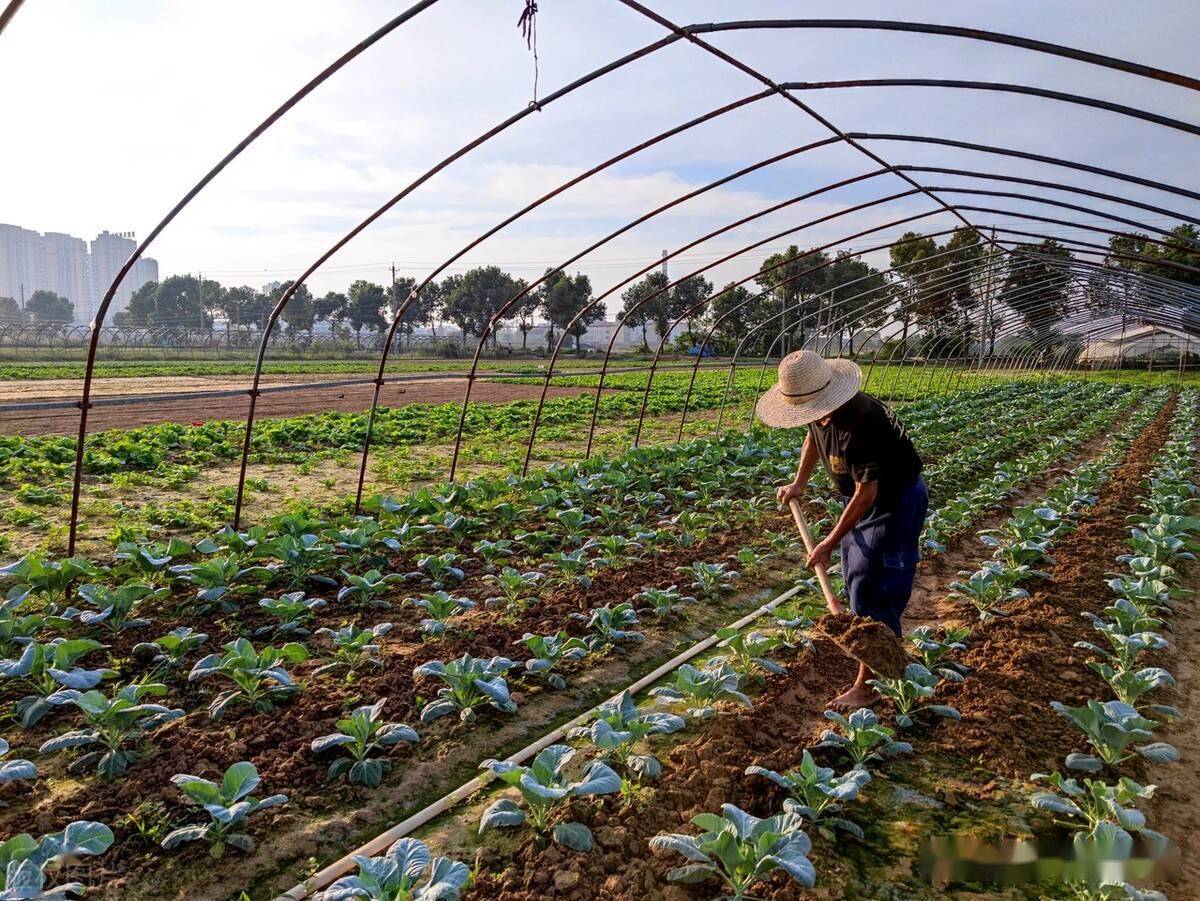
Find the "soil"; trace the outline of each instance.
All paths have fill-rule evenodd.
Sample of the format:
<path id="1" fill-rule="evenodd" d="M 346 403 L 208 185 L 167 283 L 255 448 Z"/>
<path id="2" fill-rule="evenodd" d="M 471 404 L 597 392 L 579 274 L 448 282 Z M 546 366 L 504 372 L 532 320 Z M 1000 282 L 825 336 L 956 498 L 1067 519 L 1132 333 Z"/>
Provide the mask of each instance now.
<path id="1" fill-rule="evenodd" d="M 906 666 L 914 660 L 905 651 L 894 633 L 884 623 L 850 613 L 836 614 L 829 613 L 823 616 L 815 622 L 815 631 L 827 637 L 845 653 L 864 664 L 876 674 L 885 678 L 896 678 L 903 676 Z"/>
<path id="2" fill-rule="evenodd" d="M 169 395 L 110 406 L 94 406 L 89 415 L 89 432 L 129 428 L 166 422 L 189 424 L 215 419 L 244 419 L 248 409 L 248 397 L 243 394 L 212 398 L 172 399 Z M 336 387 L 261 393 L 256 408 L 256 418 L 280 418 L 320 412 L 362 412 L 370 407 L 373 389 L 369 383 Z M 434 404 L 462 401 L 465 388 L 464 379 L 431 378 L 383 385 L 379 403 L 387 408 L 415 403 Z M 74 435 L 78 427 L 78 415 L 75 408 L 0 412 L 0 435 Z M 505 403 L 518 400 L 536 400 L 541 394 L 542 384 L 513 384 L 477 380 L 472 390 L 472 400 L 483 403 Z M 551 387 L 547 397 L 575 396 L 595 389 L 564 387 Z M 27 393 L 20 398 L 21 403 L 45 398 L 38 382 L 25 386 Z M 231 383 L 233 388 L 248 390 L 249 378 Z M 207 383 L 200 390 L 224 390 L 228 383 L 223 380 L 220 388 Z M 78 392 L 73 392 L 52 399 L 78 400 Z"/>
<path id="3" fill-rule="evenodd" d="M 1054 561 L 1046 570 L 1050 578 L 1038 582 L 1030 597 L 1007 604 L 1008 615 L 973 627 L 969 650 L 962 660 L 971 674 L 962 684 L 942 683 L 937 699 L 959 710 L 963 721 L 938 730 L 933 746 L 940 751 L 971 757 L 984 755 L 994 773 L 1017 778 L 1058 769 L 1067 752 L 1085 749 L 1049 703 L 1056 700 L 1076 707 L 1090 698 L 1104 696 L 1106 685 L 1086 667 L 1087 653 L 1073 648 L 1074 641 L 1091 640 L 1093 631 L 1081 612 L 1100 610 L 1110 593 L 1104 581 L 1127 537 L 1126 515 L 1136 507 L 1138 492 L 1168 434 L 1175 405 L 1172 400 L 1134 442 L 1126 458 L 1100 492 L 1098 501 L 1078 527 L 1054 545 Z"/>

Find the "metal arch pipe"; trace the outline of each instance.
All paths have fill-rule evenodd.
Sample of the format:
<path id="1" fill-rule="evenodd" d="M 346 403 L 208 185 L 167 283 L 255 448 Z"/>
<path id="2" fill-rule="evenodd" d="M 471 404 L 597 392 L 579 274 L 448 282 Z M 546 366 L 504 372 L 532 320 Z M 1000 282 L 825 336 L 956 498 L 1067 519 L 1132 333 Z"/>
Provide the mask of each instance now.
<path id="1" fill-rule="evenodd" d="M 246 474 L 262 367 L 270 334 L 284 308 L 305 281 L 331 257 L 402 200 L 446 168 L 521 120 L 606 75 L 676 42 L 680 37 L 672 35 L 653 42 L 593 70 L 548 94 L 535 104 L 527 106 L 499 122 L 459 148 L 425 171 L 358 223 L 315 260 L 280 296 L 265 322 L 253 376 L 235 505 L 234 528 L 239 527 L 244 500 Z"/>
<path id="2" fill-rule="evenodd" d="M 120 268 L 101 300 L 91 325 L 92 331 L 80 401 L 80 421 L 78 430 L 68 537 L 68 556 L 73 555 L 76 546 L 84 451 L 93 373 L 100 330 L 118 288 L 128 273 L 158 236 L 203 189 L 247 148 L 280 119 L 324 82 L 381 39 L 435 4 L 439 0 L 419 0 L 406 10 L 391 19 L 336 59 L 294 93 L 253 129 L 187 192 L 154 227 Z"/>
<path id="3" fill-rule="evenodd" d="M 863 181 L 886 173 L 886 169 L 879 169 L 862 175 L 829 184 L 720 227 L 675 249 L 661 258 L 655 258 L 646 265 L 594 297 L 579 310 L 564 326 L 549 359 L 542 390 L 535 412 L 523 470 L 527 471 L 534 441 L 548 391 L 549 383 L 567 334 L 576 323 L 589 311 L 612 295 L 618 290 L 661 264 L 719 235 L 786 206 L 853 183 Z M 610 339 L 602 367 L 601 382 L 605 373 L 615 342 L 617 332 Z M 639 309 L 661 292 L 657 292 L 652 296 L 646 298 L 629 311 Z M 835 137 L 818 142 L 818 146 L 825 146 L 836 142 Z"/>
<path id="4" fill-rule="evenodd" d="M 355 502 L 355 513 L 360 512 L 374 421 L 393 339 L 408 309 L 435 278 L 451 265 L 481 243 L 532 211 L 595 175 L 661 142 L 728 113 L 774 95 L 773 91 L 765 90 L 721 106 L 643 141 L 568 180 L 499 222 L 475 238 L 438 266 L 417 286 L 409 294 L 397 309 L 385 338 L 378 368 L 377 379 L 368 415 Z M 803 152 L 805 148 L 799 147 L 759 162 L 758 169 Z M 545 274 L 505 304 L 505 309 L 533 290 L 546 279 Z M 704 189 L 709 190 L 727 182 L 722 180 Z M 731 179 L 747 173 L 743 171 L 727 177 Z M 487 336 L 486 330 L 480 342 L 480 349 Z M 689 194 L 684 197 L 689 200 L 695 194 Z M 835 143 L 832 139 L 821 144 Z"/>
<path id="5" fill-rule="evenodd" d="M 701 24 L 687 26 L 686 31 L 693 35 L 742 30 L 821 29 L 880 30 L 963 38 L 969 40 L 1006 45 L 1019 49 L 1061 57 L 1195 90 L 1200 90 L 1200 79 L 1116 57 L 1044 41 L 984 29 L 940 24 L 882 20 L 850 19 L 780 19 L 776 20 L 751 20 Z"/>
<path id="6" fill-rule="evenodd" d="M 1178 186 L 1102 167 L 1048 155 L 1040 154 L 1009 148 L 938 137 L 891 133 L 851 132 L 851 136 L 857 140 L 906 142 L 950 147 L 1032 161 L 1102 176 L 1200 201 L 1200 193 Z"/>
<path id="7" fill-rule="evenodd" d="M 911 78 L 874 78 L 815 82 L 785 82 L 781 86 L 789 90 L 815 90 L 872 87 L 921 87 L 986 91 L 1026 95 L 1088 107 L 1141 120 L 1194 135 L 1200 136 L 1200 126 L 1182 120 L 1160 115 L 1134 107 L 1072 93 L 1010 83 L 951 79 Z"/>
<path id="8" fill-rule="evenodd" d="M 769 267 L 728 285 L 724 288 L 690 306 L 671 322 L 666 331 L 660 338 L 649 370 L 633 446 L 637 448 L 647 408 L 649 395 L 652 388 L 653 378 L 661 352 L 670 335 L 678 324 L 731 288 L 756 278 L 764 272 L 792 263 L 795 258 L 787 258 L 774 266 Z M 809 250 L 801 258 L 826 250 L 862 236 L 942 213 L 945 211 L 940 208 L 889 222 L 884 225 L 875 227 L 858 232 Z M 828 267 L 836 262 L 835 258 L 810 268 L 792 277 L 789 281 Z M 898 244 L 907 242 L 902 238 L 897 241 L 857 251 L 856 255 L 889 248 Z M 599 405 L 599 388 L 593 416 L 593 430 L 595 423 L 595 413 Z M 949 233 L 948 231 L 933 233 L 938 236 Z M 693 277 L 695 272 L 687 277 Z M 589 448 L 591 443 L 589 433 Z M 915 238 L 906 240 L 918 240 Z"/>
<path id="9" fill-rule="evenodd" d="M 702 348 L 711 341 L 724 321 L 771 290 L 767 289 L 745 300 L 716 317 L 698 345 Z M 701 356 L 697 355 L 684 401 L 679 430 L 679 435 L 681 439 Z M 761 327 L 802 305 L 798 303 L 770 317 L 762 323 L 752 327 L 738 344 L 734 356 L 735 361 L 743 343 Z M 890 269 L 872 273 L 837 285 L 833 289 L 841 289 L 859 282 L 897 272 L 902 267 L 894 267 Z M 865 294 L 872 293 L 880 289 L 873 288 L 866 292 L 861 292 L 842 299 L 830 307 L 831 318 L 836 307 L 845 305 L 857 300 Z M 922 263 L 949 255 L 958 255 L 959 249 L 951 249 L 924 258 Z M 956 260 L 929 271 L 939 272 L 958 265 Z M 872 316 L 872 310 L 860 311 L 860 318 Z M 891 298 L 882 298 L 884 304 L 890 305 Z"/>
<path id="10" fill-rule="evenodd" d="M 1 36 L 23 4 L 24 0 L 11 0 L 0 14 L 0 34 Z"/>

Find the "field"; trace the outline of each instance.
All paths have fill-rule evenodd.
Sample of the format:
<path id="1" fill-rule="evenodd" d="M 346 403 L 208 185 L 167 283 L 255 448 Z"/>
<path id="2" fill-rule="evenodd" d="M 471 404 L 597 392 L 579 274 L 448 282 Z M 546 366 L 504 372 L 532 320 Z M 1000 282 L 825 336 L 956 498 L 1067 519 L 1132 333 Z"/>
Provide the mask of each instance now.
<path id="1" fill-rule="evenodd" d="M 774 504 L 774 486 L 792 477 L 802 433 L 745 428 L 762 380 L 758 369 L 701 373 L 678 441 L 689 372 L 657 374 L 638 448 L 631 448 L 647 378 L 624 373 L 605 379 L 592 457 L 583 459 L 597 378 L 585 370 L 558 378 L 544 410 L 528 475 L 520 475 L 536 397 L 498 371 L 468 410 L 460 481 L 445 483 L 462 383 L 442 403 L 432 378 L 386 400 L 375 426 L 364 517 L 350 515 L 366 421 L 357 399 L 338 412 L 269 409 L 254 431 L 245 530 L 228 529 L 244 425 L 232 407 L 227 417 L 104 426 L 87 441 L 80 557 L 66 559 L 63 528 L 75 447 L 70 428 L 3 428 L 5 602 L 0 614 L 0 830 L 5 854 L 54 884 L 79 881 L 93 898 L 269 898 L 327 889 L 334 877 L 363 897 L 412 898 L 410 881 L 475 898 L 588 898 L 829 897 L 1132 897 L 1153 887 L 1185 896 L 1198 877 L 1194 746 L 1200 679 L 1185 653 L 1200 627 L 1191 605 L 1200 391 L 1172 378 L 1032 378 L 899 367 L 875 372 L 870 389 L 890 396 L 924 456 L 931 500 L 916 591 L 905 618 L 908 669 L 880 682 L 881 704 L 842 716 L 825 709 L 855 669 L 831 641 L 791 518 Z M 827 529 L 839 505 L 824 482 L 805 501 L 816 531 Z M 373 841 L 450 793 L 455 797 L 396 835 Z M 335 861 L 372 840 L 368 855 L 406 863 Z"/>

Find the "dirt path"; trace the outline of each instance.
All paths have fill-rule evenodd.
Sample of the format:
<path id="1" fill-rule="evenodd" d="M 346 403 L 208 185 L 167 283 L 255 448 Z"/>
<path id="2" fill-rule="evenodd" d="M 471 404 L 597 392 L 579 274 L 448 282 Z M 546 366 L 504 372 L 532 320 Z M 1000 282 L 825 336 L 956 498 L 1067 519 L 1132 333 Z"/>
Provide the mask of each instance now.
<path id="1" fill-rule="evenodd" d="M 89 432 L 118 428 L 128 428 L 165 422 L 195 423 L 213 419 L 245 419 L 249 398 L 244 394 L 219 397 L 184 399 L 157 398 L 108 406 L 94 406 L 89 417 Z M 374 386 L 365 384 L 261 394 L 256 410 L 256 418 L 279 418 L 326 411 L 360 412 L 369 408 Z M 384 406 L 402 406 L 414 403 L 436 404 L 462 401 L 465 385 L 462 379 L 432 378 L 384 385 L 379 402 Z M 50 409 L 0 413 L 0 434 L 19 435 L 72 435 L 78 427 L 78 412 L 74 409 Z M 519 400 L 536 400 L 541 394 L 541 384 L 515 384 L 480 381 L 472 389 L 472 400 L 484 403 L 503 403 Z M 185 381 L 203 383 L 202 388 L 186 390 L 246 390 L 247 379 L 217 380 L 189 379 Z M 586 388 L 555 387 L 550 389 L 549 397 L 571 396 L 586 393 Z M 32 402 L 42 396 L 40 383 L 30 383 L 24 386 L 29 393 L 16 402 Z M 314 380 L 311 376 L 278 377 L 280 381 L 305 382 Z M 142 380 L 113 379 L 108 382 L 138 382 L 137 394 L 154 393 L 141 390 Z"/>

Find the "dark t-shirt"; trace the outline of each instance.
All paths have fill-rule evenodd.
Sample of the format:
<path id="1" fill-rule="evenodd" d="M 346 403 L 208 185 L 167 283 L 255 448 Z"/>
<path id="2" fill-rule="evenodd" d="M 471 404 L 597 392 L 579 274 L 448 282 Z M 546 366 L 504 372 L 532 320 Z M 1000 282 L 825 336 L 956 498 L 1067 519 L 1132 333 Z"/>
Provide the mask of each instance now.
<path id="1" fill-rule="evenodd" d="M 827 427 L 814 422 L 810 428 L 822 461 L 834 484 L 841 494 L 848 497 L 854 493 L 856 483 L 878 482 L 877 508 L 888 509 L 894 506 L 901 492 L 912 484 L 921 472 L 923 464 L 904 426 L 889 407 L 870 395 L 860 391 L 834 412 Z"/>

